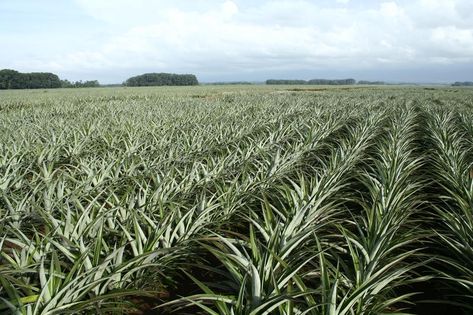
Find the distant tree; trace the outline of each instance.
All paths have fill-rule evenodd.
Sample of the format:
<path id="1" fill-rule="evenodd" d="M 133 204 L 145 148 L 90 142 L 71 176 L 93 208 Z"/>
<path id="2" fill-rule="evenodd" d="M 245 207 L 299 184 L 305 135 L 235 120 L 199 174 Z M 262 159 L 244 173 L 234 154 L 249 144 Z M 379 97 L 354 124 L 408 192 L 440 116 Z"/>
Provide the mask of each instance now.
<path id="1" fill-rule="evenodd" d="M 352 85 L 356 83 L 356 80 L 352 79 L 331 80 L 323 79 L 314 79 L 306 81 L 304 80 L 279 80 L 271 79 L 266 81 L 266 84 L 271 85 L 306 85 L 304 84 L 311 85 Z"/>
<path id="2" fill-rule="evenodd" d="M 60 80 L 56 74 L 44 72 L 22 73 L 9 69 L 0 70 L 0 89 L 29 89 L 52 88 L 90 87 L 96 87 L 101 86 L 97 80 L 71 82 L 67 80 Z"/>
<path id="3" fill-rule="evenodd" d="M 80 88 L 96 87 L 100 87 L 100 83 L 96 80 L 84 81 L 84 82 L 80 80 L 73 83 L 73 87 Z"/>
<path id="4" fill-rule="evenodd" d="M 74 87 L 72 82 L 71 82 L 66 79 L 67 80 L 61 80 L 61 87 L 64 88 L 70 88 Z"/>
<path id="5" fill-rule="evenodd" d="M 311 79 L 313 80 L 309 80 L 308 83 L 310 85 L 354 85 L 356 82 L 356 80 L 352 79 L 341 79 L 337 80 L 317 79 Z"/>
<path id="6" fill-rule="evenodd" d="M 58 76 L 52 73 L 24 73 L 26 74 L 22 74 L 26 77 L 27 84 L 26 88 L 32 89 L 45 88 L 60 88 L 61 86 L 61 82 Z"/>
<path id="7" fill-rule="evenodd" d="M 81 80 L 73 82 L 66 80 L 61 80 L 61 87 L 66 88 L 83 88 L 94 87 L 98 87 L 102 86 L 100 85 L 99 81 L 95 80 L 85 81 L 84 82 Z"/>
<path id="8" fill-rule="evenodd" d="M 461 82 L 456 81 L 458 82 L 453 83 L 452 86 L 473 86 L 473 82 L 469 81 Z"/>
<path id="9" fill-rule="evenodd" d="M 91 81 L 86 81 L 85 83 L 86 87 L 100 87 L 100 82 L 99 84 L 98 80 L 89 80 Z"/>
<path id="10" fill-rule="evenodd" d="M 0 89 L 27 89 L 50 88 L 57 88 L 61 87 L 61 82 L 58 76 L 52 73 L 21 73 L 17 71 L 8 69 L 3 69 L 5 70 L 0 70 Z"/>
<path id="11" fill-rule="evenodd" d="M 2 69 L 4 70 L 0 70 L 0 89 L 7 89 L 18 88 L 23 84 L 22 81 L 23 81 L 22 74 L 17 71 L 9 69 Z"/>
<path id="12" fill-rule="evenodd" d="M 302 85 L 307 84 L 307 81 L 303 80 L 292 80 L 282 79 L 284 80 L 278 79 L 268 79 L 270 80 L 266 80 L 266 84 L 269 85 Z"/>
<path id="13" fill-rule="evenodd" d="M 161 73 L 146 73 L 146 74 L 135 76 L 130 78 L 125 81 L 124 85 L 129 86 L 182 86 L 199 85 L 198 81 L 195 75 L 189 74 L 183 74 Z"/>

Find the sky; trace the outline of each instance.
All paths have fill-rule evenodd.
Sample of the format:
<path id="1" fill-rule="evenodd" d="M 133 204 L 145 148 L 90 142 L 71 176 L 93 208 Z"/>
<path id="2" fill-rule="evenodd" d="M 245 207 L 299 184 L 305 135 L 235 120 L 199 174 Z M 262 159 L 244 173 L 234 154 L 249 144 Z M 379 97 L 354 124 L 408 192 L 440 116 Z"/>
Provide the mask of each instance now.
<path id="1" fill-rule="evenodd" d="M 252 0 L 60 0 L 0 0 L 0 67 L 27 72 L 54 72 L 63 79 L 76 80 L 98 80 L 102 83 L 120 83 L 134 75 L 149 72 L 194 73 L 201 82 L 224 81 L 261 81 L 271 78 L 277 79 L 348 78 L 372 80 L 445 83 L 455 81 L 473 80 L 473 0 L 405 0 L 389 1 L 361 0 Z"/>

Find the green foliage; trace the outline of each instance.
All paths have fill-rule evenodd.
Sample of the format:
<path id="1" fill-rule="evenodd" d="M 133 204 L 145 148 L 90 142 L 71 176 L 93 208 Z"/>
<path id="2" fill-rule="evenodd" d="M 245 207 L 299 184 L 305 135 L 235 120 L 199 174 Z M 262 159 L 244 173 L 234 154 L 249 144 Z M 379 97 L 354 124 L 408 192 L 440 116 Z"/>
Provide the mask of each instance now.
<path id="1" fill-rule="evenodd" d="M 352 85 L 356 84 L 356 80 L 352 79 L 326 80 L 328 79 L 312 79 L 307 81 L 305 80 L 280 80 L 270 79 L 266 81 L 267 86 L 268 85 Z"/>
<path id="2" fill-rule="evenodd" d="M 469 81 L 461 82 L 458 81 L 454 83 L 453 82 L 452 86 L 473 86 L 473 82 Z"/>
<path id="3" fill-rule="evenodd" d="M 183 74 L 161 73 L 148 73 L 132 77 L 126 80 L 124 85 L 129 86 L 182 86 L 199 85 L 198 81 L 195 75 L 189 74 Z"/>
<path id="4" fill-rule="evenodd" d="M 49 73 L 21 73 L 14 70 L 4 69 L 0 71 L 0 89 L 28 89 L 51 88 L 57 88 L 61 87 L 61 82 L 56 74 Z"/>
<path id="5" fill-rule="evenodd" d="M 61 80 L 61 87 L 64 88 L 79 88 L 96 87 L 100 87 L 100 83 L 96 80 L 84 81 L 86 82 L 81 81 L 71 82 L 67 80 Z"/>

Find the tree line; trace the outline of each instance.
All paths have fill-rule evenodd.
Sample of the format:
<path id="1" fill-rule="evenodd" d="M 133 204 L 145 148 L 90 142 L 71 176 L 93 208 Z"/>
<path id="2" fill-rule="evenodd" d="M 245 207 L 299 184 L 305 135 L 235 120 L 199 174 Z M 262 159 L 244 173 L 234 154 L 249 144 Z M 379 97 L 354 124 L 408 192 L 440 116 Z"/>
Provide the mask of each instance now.
<path id="1" fill-rule="evenodd" d="M 162 73 L 147 73 L 140 75 L 129 78 L 124 83 L 125 86 L 185 86 L 198 85 L 199 83 L 195 75 L 191 74 L 184 74 Z"/>
<path id="2" fill-rule="evenodd" d="M 326 79 L 299 80 L 274 79 L 265 80 L 267 85 L 356 85 L 354 84 L 361 85 L 388 85 L 392 84 L 397 85 L 417 85 L 414 83 L 387 83 L 383 81 L 371 81 L 363 80 L 357 81 L 354 79 L 328 80 Z M 461 82 L 458 81 L 450 85 L 453 86 L 473 86 L 473 82 L 469 81 Z"/>
<path id="3" fill-rule="evenodd" d="M 461 82 L 456 81 L 458 82 L 453 83 L 452 86 L 473 86 L 473 82 L 469 81 Z"/>
<path id="4" fill-rule="evenodd" d="M 95 87 L 99 87 L 100 83 L 96 80 L 86 81 L 85 82 L 81 81 L 72 82 L 67 80 L 62 80 L 55 74 L 47 72 L 42 72 L 22 73 L 15 70 L 8 69 L 0 70 L 0 89 L 36 89 L 59 88 L 72 88 Z"/>
<path id="5" fill-rule="evenodd" d="M 80 81 L 73 82 L 66 80 L 61 80 L 61 87 L 64 88 L 80 88 L 95 87 L 99 87 L 101 86 L 99 82 L 100 81 L 95 80 L 85 81 L 84 82 L 80 80 Z"/>
<path id="6" fill-rule="evenodd" d="M 0 89 L 34 89 L 57 88 L 77 88 L 100 87 L 101 85 L 97 80 L 83 81 L 76 81 L 62 80 L 55 74 L 47 72 L 42 72 L 22 73 L 15 70 L 8 69 L 4 69 L 0 71 Z M 131 77 L 121 84 L 125 86 L 184 86 L 199 85 L 196 75 L 190 74 L 156 73 L 146 73 L 144 74 Z M 268 85 L 369 85 L 379 85 L 390 84 L 383 81 L 369 81 L 363 80 L 357 81 L 351 78 L 346 79 L 339 79 L 335 80 L 321 79 L 301 80 L 271 79 L 264 81 Z M 239 81 L 237 82 L 218 82 L 210 83 L 215 85 L 234 84 L 254 84 L 251 82 Z M 454 82 L 451 86 L 473 86 L 473 82 L 469 81 L 463 82 Z M 120 86 L 118 84 L 113 86 Z"/>
<path id="7" fill-rule="evenodd" d="M 52 73 L 41 72 L 25 73 L 21 73 L 17 71 L 8 69 L 0 70 L 0 89 L 27 89 L 50 88 L 61 88 L 61 81 L 58 76 Z"/>
<path id="8" fill-rule="evenodd" d="M 356 80 L 351 78 L 349 79 L 345 79 L 333 80 L 323 79 L 301 80 L 280 80 L 272 79 L 266 80 L 266 84 L 269 85 L 352 85 L 356 84 Z"/>
<path id="9" fill-rule="evenodd" d="M 340 79 L 336 80 L 324 79 L 299 80 L 280 80 L 272 79 L 266 80 L 266 84 L 271 85 L 353 85 L 357 84 L 362 85 L 382 85 L 387 84 L 383 81 L 371 81 L 363 80 L 357 81 L 354 79 L 348 78 L 350 79 Z"/>
<path id="10" fill-rule="evenodd" d="M 0 70 L 0 89 L 24 89 L 57 88 L 77 88 L 100 87 L 100 83 L 96 80 L 84 81 L 77 81 L 61 80 L 56 74 L 43 72 L 23 73 L 9 69 Z M 122 85 L 127 86 L 181 86 L 198 85 L 199 83 L 195 75 L 191 74 L 157 73 L 146 73 L 144 74 L 132 77 L 126 80 Z"/>

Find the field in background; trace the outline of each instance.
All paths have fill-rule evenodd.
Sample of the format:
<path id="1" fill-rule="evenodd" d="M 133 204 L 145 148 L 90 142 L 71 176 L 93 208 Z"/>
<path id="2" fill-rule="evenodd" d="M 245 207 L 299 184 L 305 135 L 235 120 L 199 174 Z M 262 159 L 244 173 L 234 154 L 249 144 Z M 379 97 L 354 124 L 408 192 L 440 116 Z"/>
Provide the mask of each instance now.
<path id="1" fill-rule="evenodd" d="M 407 312 L 422 314 L 471 313 L 473 293 L 473 89 L 461 88 L 403 87 L 237 86 L 118 88 L 0 91 L 0 314 L 124 313 L 139 314 L 373 314 Z"/>

